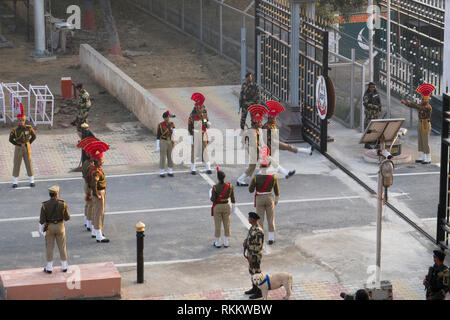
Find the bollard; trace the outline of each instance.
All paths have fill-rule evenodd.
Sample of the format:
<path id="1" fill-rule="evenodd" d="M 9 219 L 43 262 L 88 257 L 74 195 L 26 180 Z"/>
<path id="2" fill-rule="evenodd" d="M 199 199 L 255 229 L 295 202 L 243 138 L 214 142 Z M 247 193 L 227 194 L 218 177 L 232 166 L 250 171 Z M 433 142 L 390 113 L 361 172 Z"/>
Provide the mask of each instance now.
<path id="1" fill-rule="evenodd" d="M 144 238 L 145 224 L 140 221 L 136 225 L 137 250 L 137 283 L 143 283 L 144 281 Z"/>

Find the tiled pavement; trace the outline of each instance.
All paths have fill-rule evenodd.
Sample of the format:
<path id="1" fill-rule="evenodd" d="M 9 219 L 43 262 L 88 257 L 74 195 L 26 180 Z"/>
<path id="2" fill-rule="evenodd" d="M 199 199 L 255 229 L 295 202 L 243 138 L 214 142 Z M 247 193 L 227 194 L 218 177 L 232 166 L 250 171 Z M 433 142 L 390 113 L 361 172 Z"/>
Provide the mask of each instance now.
<path id="1" fill-rule="evenodd" d="M 352 294 L 362 287 L 361 285 L 342 285 L 319 281 L 304 281 L 293 284 L 292 293 L 290 300 L 342 300 L 339 293 L 344 292 Z M 193 293 L 181 295 L 169 295 L 147 298 L 144 300 L 248 300 L 248 297 L 242 293 L 249 288 L 237 288 L 235 289 L 226 289 L 206 291 L 198 293 Z M 407 280 L 392 280 L 394 300 L 424 300 L 424 291 L 422 283 L 423 278 L 415 278 Z M 285 295 L 284 287 L 279 289 L 270 291 L 268 298 L 270 300 L 281 300 Z"/>

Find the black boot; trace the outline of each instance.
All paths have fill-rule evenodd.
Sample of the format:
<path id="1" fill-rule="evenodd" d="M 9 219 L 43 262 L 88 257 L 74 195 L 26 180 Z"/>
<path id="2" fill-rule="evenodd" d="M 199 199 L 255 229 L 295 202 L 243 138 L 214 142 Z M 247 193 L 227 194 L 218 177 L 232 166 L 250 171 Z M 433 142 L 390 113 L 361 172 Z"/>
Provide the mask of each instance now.
<path id="1" fill-rule="evenodd" d="M 256 293 L 249 297 L 250 301 L 251 300 L 262 298 L 262 293 L 260 289 L 258 288 L 255 289 L 257 290 Z"/>
<path id="2" fill-rule="evenodd" d="M 256 293 L 258 289 L 256 285 L 252 284 L 252 289 L 245 291 L 246 296 L 247 295 L 254 294 Z"/>

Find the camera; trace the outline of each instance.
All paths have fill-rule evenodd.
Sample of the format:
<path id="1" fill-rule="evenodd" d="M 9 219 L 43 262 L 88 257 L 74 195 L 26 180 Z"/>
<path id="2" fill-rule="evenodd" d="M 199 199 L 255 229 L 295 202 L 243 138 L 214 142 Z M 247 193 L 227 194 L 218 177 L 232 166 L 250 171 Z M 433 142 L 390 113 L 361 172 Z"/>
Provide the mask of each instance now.
<path id="1" fill-rule="evenodd" d="M 353 295 L 346 294 L 345 292 L 341 292 L 340 295 L 340 297 L 344 299 L 345 300 L 355 300 Z"/>

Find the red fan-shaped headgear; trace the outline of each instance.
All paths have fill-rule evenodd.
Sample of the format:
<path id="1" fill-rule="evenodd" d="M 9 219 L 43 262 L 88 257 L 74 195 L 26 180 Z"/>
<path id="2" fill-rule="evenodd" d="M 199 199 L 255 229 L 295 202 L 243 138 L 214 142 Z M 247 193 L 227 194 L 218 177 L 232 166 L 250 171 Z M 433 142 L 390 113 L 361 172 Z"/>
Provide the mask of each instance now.
<path id="1" fill-rule="evenodd" d="M 191 97 L 191 101 L 192 99 L 195 103 L 196 108 L 197 107 L 203 105 L 205 98 L 203 94 L 199 93 L 194 93 Z"/>
<path id="2" fill-rule="evenodd" d="M 272 117 L 274 117 L 276 116 L 280 113 L 285 111 L 285 109 L 279 102 L 270 100 L 271 101 L 267 101 L 266 104 L 268 106 L 269 110 L 268 115 Z"/>
<path id="3" fill-rule="evenodd" d="M 98 159 L 103 158 L 103 153 L 109 150 L 109 146 L 104 142 L 100 141 L 93 141 L 85 146 L 83 150 L 92 156 L 92 159 Z"/>
<path id="4" fill-rule="evenodd" d="M 425 83 L 421 85 L 415 90 L 419 93 L 425 97 L 430 97 L 431 93 L 435 90 L 435 87 L 431 84 Z"/>
<path id="5" fill-rule="evenodd" d="M 77 145 L 78 148 L 82 148 L 83 149 L 90 143 L 95 141 L 99 141 L 101 140 L 95 137 L 88 137 L 80 141 Z"/>
<path id="6" fill-rule="evenodd" d="M 25 121 L 26 117 L 24 113 L 24 108 L 22 103 L 20 103 L 20 111 L 21 111 L 19 115 L 17 115 L 17 119 L 19 120 L 24 119 Z"/>
<path id="7" fill-rule="evenodd" d="M 269 162 L 268 157 L 270 150 L 267 146 L 264 146 L 261 150 L 260 152 L 261 156 L 260 166 L 264 166 L 266 167 L 270 165 L 270 160 Z"/>
<path id="8" fill-rule="evenodd" d="M 249 107 L 248 110 L 251 114 L 252 115 L 252 119 L 256 121 L 261 120 L 263 120 L 263 116 L 268 113 L 268 111 L 266 107 L 262 105 L 253 105 Z"/>

